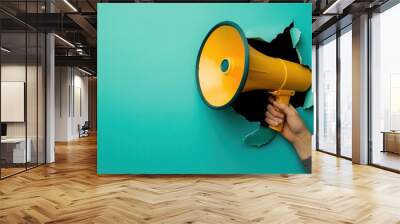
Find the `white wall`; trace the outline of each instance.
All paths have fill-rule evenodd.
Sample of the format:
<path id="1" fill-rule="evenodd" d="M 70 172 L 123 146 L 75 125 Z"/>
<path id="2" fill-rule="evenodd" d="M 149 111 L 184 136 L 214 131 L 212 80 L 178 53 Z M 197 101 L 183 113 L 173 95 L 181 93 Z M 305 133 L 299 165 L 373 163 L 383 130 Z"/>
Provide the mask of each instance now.
<path id="1" fill-rule="evenodd" d="M 1 81 L 4 82 L 14 81 L 23 82 L 27 83 L 25 79 L 26 73 L 27 68 L 27 74 L 30 87 L 31 85 L 36 86 L 36 80 L 32 77 L 35 76 L 36 78 L 36 67 L 28 65 L 26 69 L 25 65 L 14 64 L 6 64 L 1 66 Z M 36 131 L 36 113 L 31 113 L 32 110 L 36 111 L 36 88 L 27 88 L 27 106 L 29 109 L 27 116 L 29 124 L 28 125 L 28 129 L 31 127 Z M 25 137 L 25 122 L 7 122 L 7 133 L 8 137 Z M 28 130 L 28 137 L 29 137 L 30 130 Z M 7 108 L 2 108 L 0 109 L 4 110 Z M 32 121 L 35 124 L 31 124 Z"/>
<path id="2" fill-rule="evenodd" d="M 70 79 L 69 68 L 65 67 L 56 67 L 55 70 L 55 141 L 64 141 L 68 140 L 69 126 L 68 121 L 69 111 L 69 94 L 68 96 L 69 91 Z"/>
<path id="3" fill-rule="evenodd" d="M 88 77 L 86 76 L 76 68 L 68 67 L 56 67 L 55 98 L 55 141 L 67 141 L 79 138 L 78 125 L 83 125 L 88 119 Z"/>
<path id="4" fill-rule="evenodd" d="M 26 75 L 25 68 L 26 70 L 25 65 L 11 64 L 7 64 L 9 65 L 2 65 L 1 68 L 1 81 L 18 81 L 25 82 L 25 73 Z M 7 123 L 7 137 L 25 137 L 25 123 L 23 122 L 10 122 L 12 123 Z M 1 110 L 5 110 L 7 108 L 1 108 Z M 28 70 L 30 69 L 28 66 Z"/>
<path id="5" fill-rule="evenodd" d="M 77 129 L 78 124 L 83 125 L 85 121 L 88 121 L 88 77 L 86 76 L 82 76 L 82 73 L 79 73 L 79 75 L 74 74 L 74 108 L 72 109 L 73 113 L 72 120 L 72 127 L 73 127 L 71 131 L 72 136 L 75 138 L 79 137 L 78 127 Z"/>

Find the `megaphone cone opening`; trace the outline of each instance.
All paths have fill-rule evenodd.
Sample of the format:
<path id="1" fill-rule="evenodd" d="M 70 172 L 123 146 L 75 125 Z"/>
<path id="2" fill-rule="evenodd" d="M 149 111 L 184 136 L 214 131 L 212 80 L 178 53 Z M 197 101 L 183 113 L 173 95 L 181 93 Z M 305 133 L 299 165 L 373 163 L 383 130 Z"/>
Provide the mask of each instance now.
<path id="1" fill-rule="evenodd" d="M 242 91 L 245 85 L 247 78 L 249 63 L 249 49 L 247 40 L 242 29 L 236 23 L 229 21 L 224 21 L 216 25 L 206 34 L 198 53 L 196 65 L 196 78 L 198 90 L 203 101 L 210 107 L 214 109 L 224 109 L 230 106 L 236 99 Z M 220 87 L 215 87 L 218 85 L 223 86 L 223 92 Z"/>

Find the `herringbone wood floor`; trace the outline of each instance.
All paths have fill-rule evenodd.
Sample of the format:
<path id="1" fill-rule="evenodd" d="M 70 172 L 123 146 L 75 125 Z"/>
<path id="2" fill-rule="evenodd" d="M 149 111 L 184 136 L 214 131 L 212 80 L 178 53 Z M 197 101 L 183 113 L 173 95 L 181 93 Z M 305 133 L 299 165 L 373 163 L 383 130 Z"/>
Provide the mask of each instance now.
<path id="1" fill-rule="evenodd" d="M 313 153 L 314 174 L 310 175 L 274 176 L 270 175 L 258 176 L 131 176 L 127 175 L 113 176 L 97 176 L 96 171 L 96 138 L 91 137 L 66 144 L 57 144 L 56 151 L 57 163 L 40 167 L 7 179 L 0 181 L 0 223 L 153 223 L 273 223 L 400 223 L 400 175 L 375 168 L 366 166 L 353 165 L 348 161 L 318 152 Z"/>

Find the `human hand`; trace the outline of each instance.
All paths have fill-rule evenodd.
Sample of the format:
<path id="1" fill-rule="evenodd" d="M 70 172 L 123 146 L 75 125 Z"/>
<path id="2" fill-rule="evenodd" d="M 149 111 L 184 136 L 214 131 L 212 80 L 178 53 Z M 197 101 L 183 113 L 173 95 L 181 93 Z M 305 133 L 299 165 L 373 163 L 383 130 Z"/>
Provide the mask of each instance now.
<path id="1" fill-rule="evenodd" d="M 269 99 L 270 103 L 267 107 L 266 115 L 265 120 L 269 125 L 274 126 L 278 125 L 283 124 L 283 128 L 281 132 L 281 135 L 286 138 L 289 142 L 293 144 L 299 156 L 303 160 L 309 158 L 311 155 L 311 135 L 295 108 L 291 105 L 287 105 L 276 102 L 272 96 Z"/>

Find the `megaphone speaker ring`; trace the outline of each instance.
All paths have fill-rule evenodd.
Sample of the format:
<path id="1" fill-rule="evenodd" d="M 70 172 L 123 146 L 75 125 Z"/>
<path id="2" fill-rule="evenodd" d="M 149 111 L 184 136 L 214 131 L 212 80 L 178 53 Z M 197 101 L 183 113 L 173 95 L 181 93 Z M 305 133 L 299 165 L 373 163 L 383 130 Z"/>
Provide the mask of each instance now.
<path id="1" fill-rule="evenodd" d="M 207 34 L 203 41 L 198 54 L 196 68 L 196 78 L 199 91 L 203 101 L 210 107 L 216 109 L 223 109 L 231 105 L 236 99 L 242 91 L 245 85 L 247 78 L 249 63 L 249 49 L 247 40 L 241 28 L 237 24 L 227 21 L 215 25 Z"/>
<path id="2" fill-rule="evenodd" d="M 233 66 L 231 60 L 228 58 L 223 58 L 221 61 L 220 68 L 223 74 L 225 74 L 225 75 L 229 73 L 231 67 Z"/>

